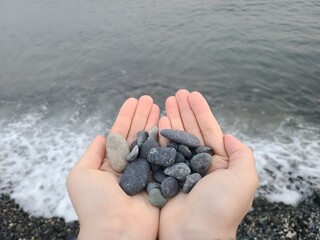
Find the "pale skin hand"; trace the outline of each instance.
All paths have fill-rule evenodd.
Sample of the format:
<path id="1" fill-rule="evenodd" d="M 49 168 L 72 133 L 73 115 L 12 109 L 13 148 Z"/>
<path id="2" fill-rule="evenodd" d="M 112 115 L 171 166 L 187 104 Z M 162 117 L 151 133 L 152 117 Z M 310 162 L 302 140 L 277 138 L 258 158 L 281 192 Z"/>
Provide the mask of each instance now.
<path id="1" fill-rule="evenodd" d="M 179 90 L 176 95 L 168 98 L 166 102 L 166 108 L 167 116 L 162 117 L 159 122 L 159 129 L 173 129 L 185 131 L 195 135 L 200 139 L 201 144 L 212 147 L 215 152 L 213 163 L 208 171 L 207 175 L 199 181 L 189 194 L 180 193 L 166 204 L 161 210 L 159 235 L 161 239 L 235 239 L 237 227 L 248 211 L 251 207 L 255 192 L 258 186 L 258 178 L 255 165 L 255 161 L 251 150 L 246 146 L 229 134 L 224 136 L 205 99 L 200 93 L 196 92 L 190 93 L 186 90 Z M 163 147 L 168 141 L 160 136 L 160 142 Z"/>
<path id="2" fill-rule="evenodd" d="M 159 209 L 150 205 L 147 194 L 144 192 L 133 196 L 129 196 L 119 187 L 119 180 L 120 174 L 114 172 L 106 158 L 106 149 L 105 151 L 106 139 L 102 136 L 98 136 L 91 144 L 80 160 L 70 173 L 67 180 L 68 191 L 73 204 L 80 221 L 80 228 L 79 239 L 83 240 L 88 239 L 156 239 L 159 222 Z M 148 96 L 142 96 L 139 100 L 132 98 L 128 99 L 123 105 L 110 132 L 121 134 L 127 140 L 129 144 L 135 139 L 138 131 L 143 130 L 147 130 L 158 124 L 160 110 L 158 106 L 154 104 L 152 98 Z"/>

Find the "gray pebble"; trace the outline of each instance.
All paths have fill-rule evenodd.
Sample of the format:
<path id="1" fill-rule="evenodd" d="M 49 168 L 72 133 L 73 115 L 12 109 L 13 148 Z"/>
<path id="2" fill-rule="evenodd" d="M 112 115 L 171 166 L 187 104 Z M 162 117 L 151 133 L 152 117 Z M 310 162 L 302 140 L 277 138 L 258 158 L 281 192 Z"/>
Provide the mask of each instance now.
<path id="1" fill-rule="evenodd" d="M 168 177 L 162 181 L 161 186 L 161 191 L 164 197 L 168 199 L 168 198 L 172 198 L 178 194 L 180 189 L 179 183 L 178 180 L 173 177 Z"/>
<path id="2" fill-rule="evenodd" d="M 195 154 L 203 153 L 207 153 L 211 155 L 212 157 L 214 154 L 213 149 L 211 147 L 205 146 L 200 146 L 196 148 L 195 149 Z"/>
<path id="3" fill-rule="evenodd" d="M 162 167 L 158 165 L 154 164 L 149 164 L 151 165 L 151 169 L 154 173 L 155 172 L 162 169 Z"/>
<path id="4" fill-rule="evenodd" d="M 129 153 L 130 152 L 129 147 L 127 142 L 122 135 L 116 133 L 112 133 L 108 135 L 106 148 L 108 160 L 109 160 L 110 164 L 114 171 L 119 172 L 123 172 L 126 168 L 128 164 L 127 157 Z"/>
<path id="5" fill-rule="evenodd" d="M 159 131 L 157 126 L 156 125 L 152 127 L 152 128 L 148 130 L 149 139 L 154 139 L 152 140 L 158 141 L 158 131 Z"/>
<path id="6" fill-rule="evenodd" d="M 174 141 L 178 143 L 183 144 L 189 147 L 197 147 L 201 144 L 199 139 L 195 136 L 189 133 L 183 131 L 168 129 L 164 129 L 160 131 L 160 134 L 164 137 L 170 140 Z"/>
<path id="7" fill-rule="evenodd" d="M 141 147 L 143 143 L 147 140 L 148 136 L 148 132 L 144 131 L 139 131 L 137 135 L 137 144 L 140 148 Z"/>
<path id="8" fill-rule="evenodd" d="M 172 166 L 175 160 L 176 155 L 176 151 L 174 148 L 168 147 L 155 147 L 151 149 L 148 155 L 147 160 L 151 163 L 159 165 L 165 167 Z"/>
<path id="9" fill-rule="evenodd" d="M 193 171 L 199 173 L 203 176 L 204 176 L 211 165 L 212 161 L 212 157 L 210 154 L 206 153 L 200 153 L 196 155 L 190 160 L 190 164 Z"/>
<path id="10" fill-rule="evenodd" d="M 137 140 L 135 140 L 131 143 L 130 147 L 130 151 L 132 151 L 132 150 L 137 144 Z"/>
<path id="11" fill-rule="evenodd" d="M 148 193 L 149 193 L 151 189 L 155 188 L 159 188 L 160 190 L 161 184 L 157 182 L 148 182 L 146 189 Z"/>
<path id="12" fill-rule="evenodd" d="M 176 178 L 176 179 L 184 181 L 189 174 L 191 173 L 191 169 L 184 163 L 175 163 L 173 166 L 169 167 L 164 170 L 164 173 L 168 175 Z"/>
<path id="13" fill-rule="evenodd" d="M 157 147 L 160 145 L 153 139 L 147 139 L 143 144 L 140 149 L 140 152 L 139 157 L 146 159 L 147 159 L 148 155 L 150 151 L 153 147 Z"/>
<path id="14" fill-rule="evenodd" d="M 140 158 L 130 163 L 129 164 L 125 170 L 120 180 L 120 185 L 123 190 L 129 195 L 134 195 L 142 191 L 146 186 L 148 182 L 148 179 L 150 170 L 150 166 L 148 162 L 144 159 Z"/>
<path id="15" fill-rule="evenodd" d="M 177 151 L 184 155 L 186 159 L 187 158 L 191 158 L 192 157 L 192 153 L 190 149 L 185 145 L 181 144 L 180 146 L 179 144 Z"/>
<path id="16" fill-rule="evenodd" d="M 191 190 L 202 177 L 199 173 L 194 173 L 192 174 L 187 176 L 186 179 L 186 180 L 183 186 L 182 191 L 186 193 L 189 193 Z"/>
<path id="17" fill-rule="evenodd" d="M 173 141 L 169 141 L 167 144 L 167 147 L 172 147 L 176 149 L 177 151 L 178 147 L 179 144 Z"/>
<path id="18" fill-rule="evenodd" d="M 185 156 L 178 152 L 177 151 L 176 156 L 175 163 L 187 162 L 186 161 Z"/>
<path id="19" fill-rule="evenodd" d="M 150 190 L 149 195 L 149 202 L 154 206 L 159 207 L 157 208 L 162 208 L 167 202 L 167 200 L 163 195 L 160 189 L 158 188 L 154 188 Z"/>
<path id="20" fill-rule="evenodd" d="M 137 159 L 137 157 L 139 153 L 139 147 L 140 146 L 136 145 L 135 146 L 131 151 L 127 157 L 127 159 L 126 157 L 127 161 L 132 161 L 136 159 Z"/>
<path id="21" fill-rule="evenodd" d="M 159 183 L 161 183 L 164 179 L 168 177 L 169 176 L 165 174 L 163 170 L 158 170 L 159 171 L 155 171 L 153 174 L 153 179 Z"/>

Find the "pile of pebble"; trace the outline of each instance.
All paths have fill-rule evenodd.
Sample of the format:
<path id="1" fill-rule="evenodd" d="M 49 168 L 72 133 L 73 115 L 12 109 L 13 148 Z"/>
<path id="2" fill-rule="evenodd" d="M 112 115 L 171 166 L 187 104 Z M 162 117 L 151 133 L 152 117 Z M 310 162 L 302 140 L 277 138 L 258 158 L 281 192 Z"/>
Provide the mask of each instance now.
<path id="1" fill-rule="evenodd" d="M 160 130 L 161 135 L 169 140 L 167 147 L 161 147 L 158 143 L 158 129 L 156 126 L 147 131 L 142 131 L 138 132 L 136 140 L 132 143 L 130 149 L 127 142 L 121 135 L 114 133 L 109 134 L 107 138 L 107 153 L 109 161 L 113 169 L 117 172 L 123 173 L 120 180 L 120 187 L 129 195 L 134 195 L 146 189 L 149 195 L 149 200 L 151 204 L 160 208 L 164 206 L 170 198 L 172 198 L 178 194 L 181 188 L 183 192 L 188 193 L 195 185 L 206 173 L 212 162 L 212 157 L 214 153 L 212 147 L 201 146 L 200 141 L 196 136 L 182 131 L 167 129 Z"/>

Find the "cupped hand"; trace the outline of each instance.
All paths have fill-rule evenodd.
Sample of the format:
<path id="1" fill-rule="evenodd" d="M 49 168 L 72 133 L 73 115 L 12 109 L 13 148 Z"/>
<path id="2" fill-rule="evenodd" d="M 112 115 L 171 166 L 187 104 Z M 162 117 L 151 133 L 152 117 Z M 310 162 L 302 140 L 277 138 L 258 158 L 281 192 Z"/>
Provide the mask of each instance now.
<path id="1" fill-rule="evenodd" d="M 162 117 L 159 122 L 159 129 L 172 129 L 185 131 L 195 135 L 199 138 L 202 144 L 213 148 L 215 153 L 212 164 L 208 171 L 206 176 L 197 183 L 190 193 L 186 194 L 182 192 L 172 199 L 161 209 L 160 220 L 160 228 L 159 233 L 160 239 L 232 239 L 236 237 L 236 230 L 241 221 L 251 207 L 255 192 L 258 186 L 258 178 L 255 165 L 255 161 L 251 150 L 231 135 L 223 136 L 221 129 L 218 123 L 212 113 L 209 106 L 203 96 L 197 92 L 190 93 L 186 90 L 179 90 L 176 95 L 168 98 L 166 102 L 166 108 L 167 116 Z M 167 141 L 160 136 L 160 142 L 163 147 Z"/>
<path id="2" fill-rule="evenodd" d="M 79 239 L 155 239 L 157 235 L 159 222 L 159 210 L 151 205 L 145 192 L 133 196 L 129 196 L 119 187 L 119 180 L 120 174 L 113 171 L 106 156 L 106 139 L 102 136 L 98 136 L 91 144 L 80 160 L 72 170 L 69 175 L 67 181 L 68 192 L 80 221 L 80 228 Z M 131 98 L 126 101 L 121 108 L 113 126 L 111 132 L 120 134 L 127 140 L 129 145 L 135 139 L 138 131 L 147 130 L 158 124 L 160 110 L 158 106 L 154 104 L 152 98 L 148 96 L 142 96 L 139 100 Z"/>

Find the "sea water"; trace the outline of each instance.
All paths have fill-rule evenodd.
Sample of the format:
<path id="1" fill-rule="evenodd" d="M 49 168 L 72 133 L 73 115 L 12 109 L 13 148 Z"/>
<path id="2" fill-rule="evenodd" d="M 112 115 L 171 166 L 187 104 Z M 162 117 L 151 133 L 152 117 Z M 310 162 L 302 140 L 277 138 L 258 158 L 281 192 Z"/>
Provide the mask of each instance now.
<path id="1" fill-rule="evenodd" d="M 208 101 L 224 132 L 233 134 L 253 149 L 260 180 L 260 186 L 257 195 L 266 197 L 269 201 L 281 201 L 293 205 L 320 187 L 320 37 L 320 4 L 316 1 L 188 1 L 173 1 L 149 2 L 140 0 L 134 1 L 79 1 L 75 2 L 55 1 L 5 1 L 0 2 L 0 193 L 8 194 L 25 210 L 35 216 L 62 216 L 68 221 L 75 220 L 76 216 L 67 193 L 65 183 L 67 174 L 80 157 L 96 134 L 106 134 L 111 127 L 120 106 L 127 97 L 138 97 L 144 94 L 151 95 L 164 114 L 164 100 L 178 89 L 183 88 L 202 92 Z"/>

